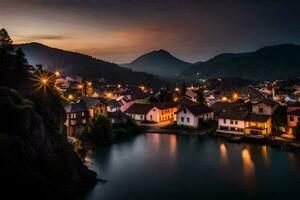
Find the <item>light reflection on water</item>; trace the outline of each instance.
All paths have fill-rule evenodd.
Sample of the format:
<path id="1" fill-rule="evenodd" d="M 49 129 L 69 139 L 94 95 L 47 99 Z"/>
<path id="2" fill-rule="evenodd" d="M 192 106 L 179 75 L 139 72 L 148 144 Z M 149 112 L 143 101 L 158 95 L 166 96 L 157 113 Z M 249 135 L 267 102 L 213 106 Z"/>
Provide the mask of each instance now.
<path id="1" fill-rule="evenodd" d="M 221 167 L 225 167 L 228 166 L 228 159 L 227 148 L 223 142 L 222 145 L 221 143 L 219 147 L 220 153 L 220 157 Z"/>
<path id="2" fill-rule="evenodd" d="M 150 200 L 154 199 L 161 200 L 169 199 L 170 195 L 174 199 L 218 199 L 224 197 L 234 199 L 265 199 L 266 195 L 270 198 L 276 199 L 281 195 L 288 195 L 293 198 L 295 193 L 290 193 L 300 186 L 300 179 L 299 168 L 300 160 L 297 154 L 285 152 L 265 145 L 228 143 L 223 140 L 212 138 L 201 138 L 190 136 L 174 135 L 152 134 L 146 134 L 140 135 L 133 139 L 104 147 L 101 148 L 87 158 L 87 164 L 98 172 L 100 177 L 109 180 L 104 184 L 99 184 L 87 195 L 86 199 L 90 200 L 97 199 L 107 199 L 111 200 L 120 199 L 129 199 L 133 200 L 138 199 Z M 216 190 L 217 186 L 222 189 Z"/>

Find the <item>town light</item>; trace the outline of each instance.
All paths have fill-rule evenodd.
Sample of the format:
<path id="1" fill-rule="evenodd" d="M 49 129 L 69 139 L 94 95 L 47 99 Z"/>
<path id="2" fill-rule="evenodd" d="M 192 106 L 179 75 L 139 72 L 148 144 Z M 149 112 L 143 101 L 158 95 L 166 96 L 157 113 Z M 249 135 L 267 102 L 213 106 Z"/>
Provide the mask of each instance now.
<path id="1" fill-rule="evenodd" d="M 223 96 L 221 100 L 224 102 L 228 100 L 227 97 L 224 96 L 224 98 Z"/>
<path id="2" fill-rule="evenodd" d="M 74 100 L 74 96 L 71 94 L 68 95 L 68 100 Z"/>
<path id="3" fill-rule="evenodd" d="M 140 88 L 143 92 L 145 89 L 146 88 L 142 85 L 141 84 Z"/>
<path id="4" fill-rule="evenodd" d="M 117 87 L 120 88 L 121 88 L 121 84 L 118 84 Z"/>
<path id="5" fill-rule="evenodd" d="M 83 85 L 79 84 L 78 87 L 78 89 L 83 89 Z"/>
<path id="6" fill-rule="evenodd" d="M 233 100 L 237 100 L 239 96 L 237 95 L 239 94 L 235 93 L 233 95 Z"/>
<path id="7" fill-rule="evenodd" d="M 175 89 L 176 92 L 179 92 L 179 88 L 177 86 Z"/>
<path id="8" fill-rule="evenodd" d="M 88 82 L 88 86 L 91 86 L 92 84 L 92 82 Z"/>
<path id="9" fill-rule="evenodd" d="M 175 103 L 176 102 L 178 101 L 178 97 L 176 97 L 173 99 Z"/>
<path id="10" fill-rule="evenodd" d="M 110 92 L 108 92 L 106 96 L 109 98 L 113 97 L 112 96 L 112 93 Z"/>
<path id="11" fill-rule="evenodd" d="M 57 77 L 60 76 L 60 72 L 59 71 L 55 71 L 55 74 Z"/>
<path id="12" fill-rule="evenodd" d="M 44 79 L 41 79 L 42 84 L 45 84 L 43 85 L 47 84 L 48 80 L 46 78 L 42 78 Z"/>

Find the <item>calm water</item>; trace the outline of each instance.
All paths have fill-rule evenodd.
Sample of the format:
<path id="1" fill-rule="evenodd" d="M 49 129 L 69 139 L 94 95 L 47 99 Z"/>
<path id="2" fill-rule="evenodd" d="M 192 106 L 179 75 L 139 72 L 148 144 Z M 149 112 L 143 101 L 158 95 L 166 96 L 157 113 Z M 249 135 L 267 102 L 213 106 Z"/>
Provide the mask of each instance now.
<path id="1" fill-rule="evenodd" d="M 211 138 L 200 138 L 192 136 L 160 135 L 161 134 L 144 134 L 136 137 L 130 140 L 122 141 L 113 145 L 99 148 L 91 157 L 88 163 L 89 167 L 93 169 L 103 178 L 107 179 L 108 183 L 100 183 L 87 195 L 86 199 L 116 200 L 148 200 L 187 199 L 212 199 L 221 198 L 230 199 L 285 199 L 289 198 L 294 199 L 300 199 L 300 155 L 265 146 L 250 144 L 237 144 L 227 143 L 223 140 Z"/>

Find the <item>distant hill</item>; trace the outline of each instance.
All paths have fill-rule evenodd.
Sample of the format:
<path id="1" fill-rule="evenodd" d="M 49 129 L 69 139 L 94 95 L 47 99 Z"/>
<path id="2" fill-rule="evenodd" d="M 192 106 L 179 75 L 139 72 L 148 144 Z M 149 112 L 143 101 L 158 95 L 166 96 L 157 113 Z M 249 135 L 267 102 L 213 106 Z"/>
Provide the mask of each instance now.
<path id="1" fill-rule="evenodd" d="M 190 67 L 182 72 L 180 76 L 184 79 L 189 80 L 194 80 L 197 78 L 206 78 L 229 77 L 238 77 L 246 79 L 255 80 L 263 80 L 286 79 L 300 75 L 300 46 L 291 44 L 285 44 L 281 45 L 264 47 L 254 52 L 232 54 L 230 53 L 221 54 L 205 62 L 195 64 Z"/>
<path id="2" fill-rule="evenodd" d="M 21 48 L 24 52 L 29 61 L 32 65 L 41 64 L 47 69 L 52 69 L 58 67 L 62 69 L 62 73 L 66 75 L 71 75 L 80 76 L 91 79 L 96 78 L 103 78 L 110 82 L 128 84 L 144 84 L 148 86 L 155 87 L 160 87 L 166 83 L 153 75 L 140 72 L 133 72 L 132 70 L 125 68 L 113 63 L 106 62 L 102 60 L 97 59 L 87 55 L 82 54 L 49 47 L 45 45 L 38 43 L 27 43 L 25 44 L 16 45 L 16 48 Z"/>
<path id="3" fill-rule="evenodd" d="M 191 66 L 191 64 L 181 60 L 175 57 L 168 52 L 164 50 L 160 50 L 151 52 L 143 55 L 139 57 L 130 63 L 121 65 L 136 71 L 145 72 L 146 72 L 151 74 L 174 78 L 174 76 L 178 76 L 183 70 Z"/>

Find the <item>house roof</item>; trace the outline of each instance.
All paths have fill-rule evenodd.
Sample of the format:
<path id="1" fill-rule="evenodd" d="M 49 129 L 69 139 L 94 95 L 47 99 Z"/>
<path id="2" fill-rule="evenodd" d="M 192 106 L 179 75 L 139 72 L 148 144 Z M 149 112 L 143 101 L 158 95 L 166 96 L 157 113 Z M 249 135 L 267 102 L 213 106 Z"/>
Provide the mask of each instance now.
<path id="1" fill-rule="evenodd" d="M 225 119 L 240 120 L 245 120 L 247 118 L 248 114 L 248 112 L 246 111 L 229 110 L 223 110 L 225 111 L 221 112 L 219 118 Z"/>
<path id="2" fill-rule="evenodd" d="M 202 105 L 198 104 L 196 105 L 186 105 L 179 111 L 178 112 L 182 111 L 185 108 L 189 110 L 192 114 L 196 116 L 207 113 L 213 112 L 213 110 L 207 106 L 206 105 Z"/>
<path id="3" fill-rule="evenodd" d="M 211 109 L 215 111 L 215 112 L 219 114 L 223 112 L 225 110 L 229 110 L 238 109 L 239 106 L 238 105 L 234 103 L 224 102 L 216 102 L 215 104 L 211 106 Z"/>
<path id="4" fill-rule="evenodd" d="M 120 111 L 115 111 L 117 112 L 108 112 L 107 115 L 109 118 L 123 118 L 127 116 L 122 112 Z"/>
<path id="5" fill-rule="evenodd" d="M 125 112 L 131 114 L 147 114 L 154 106 L 151 104 L 146 104 L 134 103 L 133 105 L 128 108 Z"/>
<path id="6" fill-rule="evenodd" d="M 251 113 L 247 116 L 246 121 L 255 122 L 264 122 L 269 121 L 267 120 L 271 117 L 267 115 L 262 115 Z"/>
<path id="7" fill-rule="evenodd" d="M 255 105 L 262 103 L 263 103 L 271 107 L 273 107 L 277 105 L 277 103 L 269 99 L 265 98 L 264 99 L 254 104 Z"/>
<path id="8" fill-rule="evenodd" d="M 97 105 L 98 104 L 102 102 L 103 104 L 104 102 L 105 101 L 99 98 L 93 97 L 88 97 L 84 96 L 82 97 L 81 97 L 80 101 L 82 101 L 86 104 L 87 108 L 95 108 Z"/>
<path id="9" fill-rule="evenodd" d="M 114 100 L 107 100 L 106 103 L 109 107 L 114 108 L 120 107 L 121 105 L 118 101 Z"/>
<path id="10" fill-rule="evenodd" d="M 300 116 L 300 109 L 296 109 L 296 110 L 291 111 L 286 114 L 291 115 Z"/>
<path id="11" fill-rule="evenodd" d="M 87 111 L 87 107 L 85 103 L 81 101 L 80 101 L 76 103 L 72 103 L 68 105 L 65 107 L 65 111 L 68 113 L 72 113 L 79 112 Z"/>
<path id="12" fill-rule="evenodd" d="M 177 107 L 177 104 L 174 102 L 164 102 L 160 103 L 152 104 L 152 106 L 157 108 L 161 110 L 172 108 Z"/>
<path id="13" fill-rule="evenodd" d="M 179 98 L 176 102 L 177 105 L 197 105 L 197 103 L 191 100 L 187 97 L 185 96 L 183 96 Z"/>

